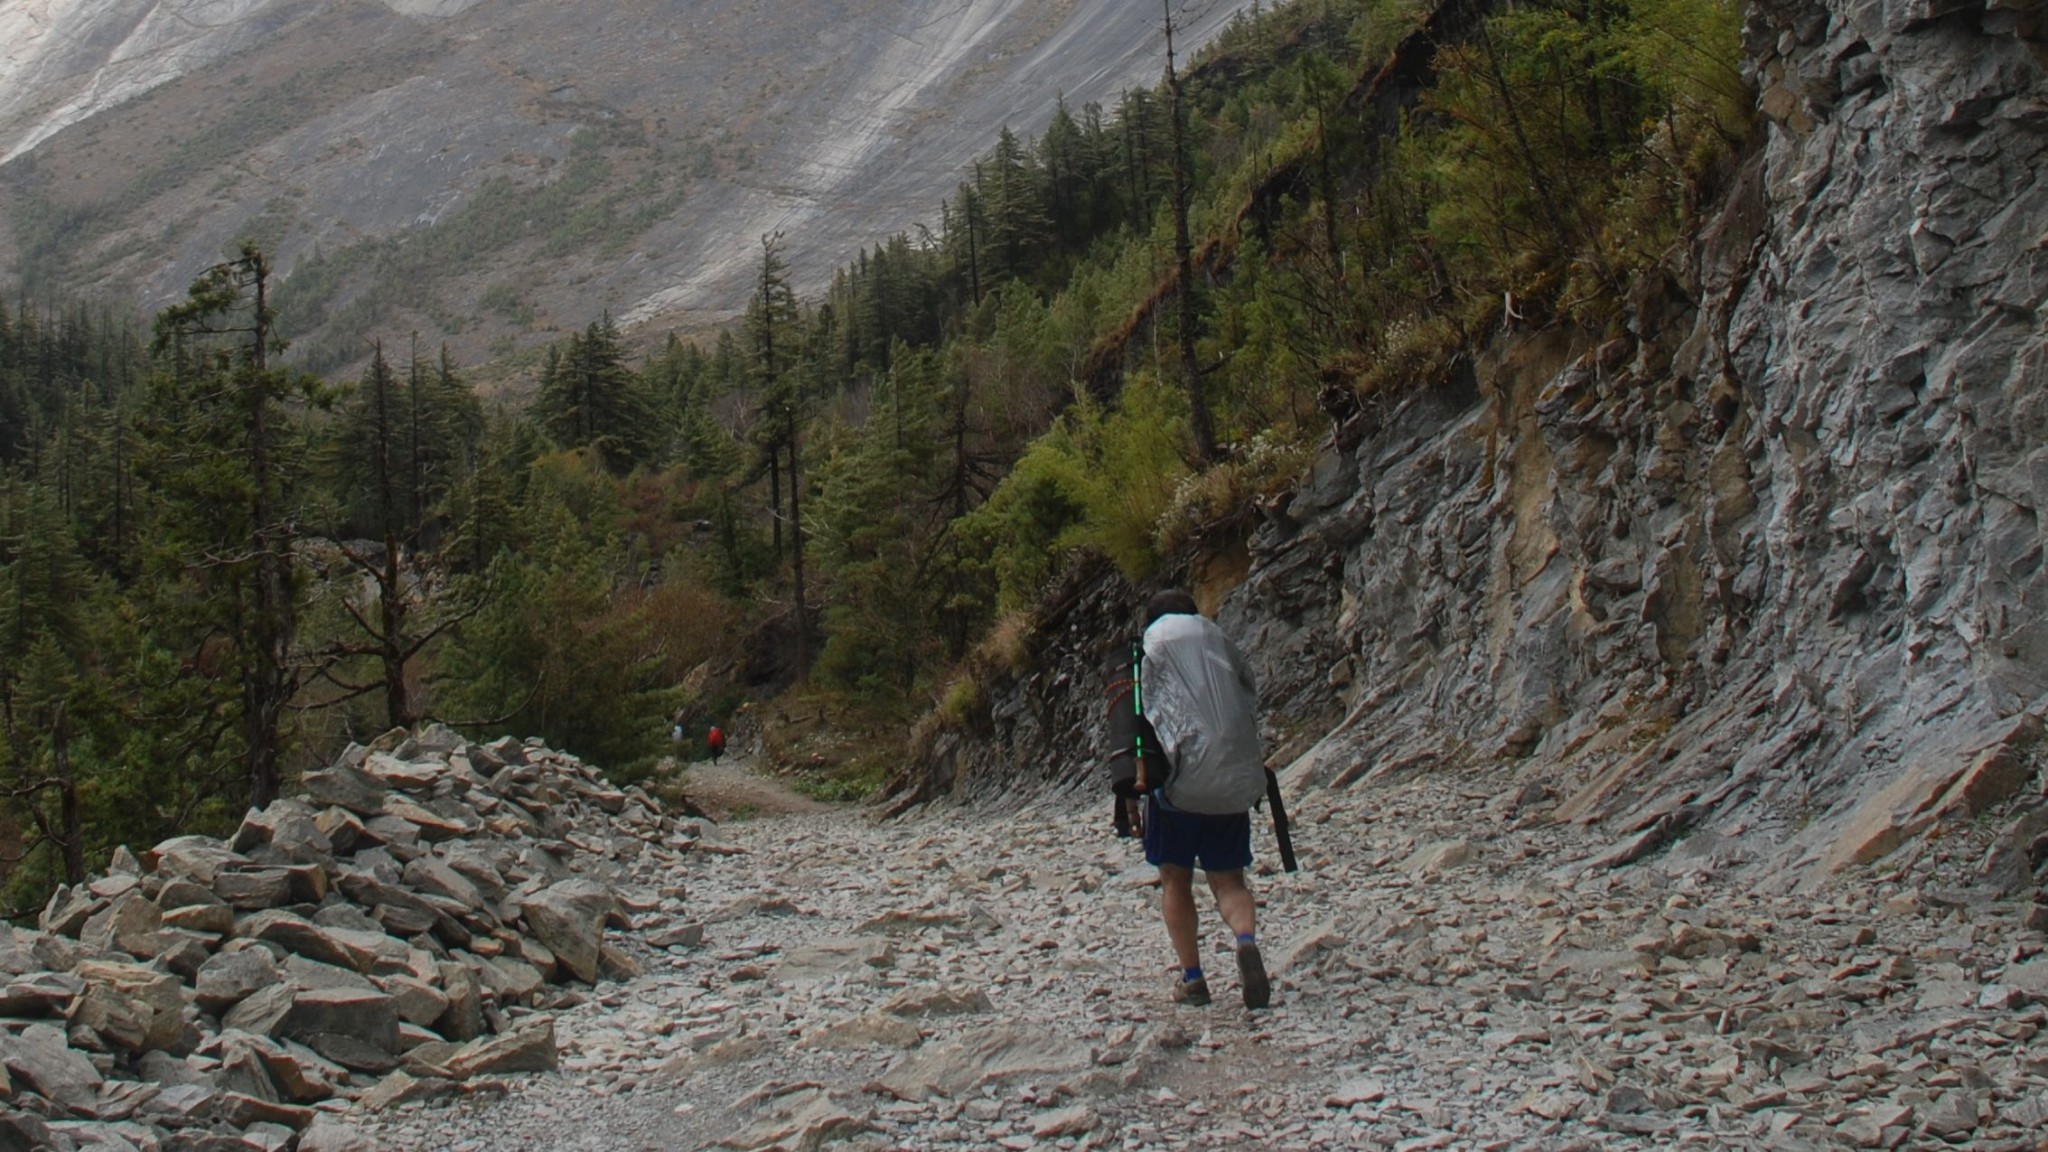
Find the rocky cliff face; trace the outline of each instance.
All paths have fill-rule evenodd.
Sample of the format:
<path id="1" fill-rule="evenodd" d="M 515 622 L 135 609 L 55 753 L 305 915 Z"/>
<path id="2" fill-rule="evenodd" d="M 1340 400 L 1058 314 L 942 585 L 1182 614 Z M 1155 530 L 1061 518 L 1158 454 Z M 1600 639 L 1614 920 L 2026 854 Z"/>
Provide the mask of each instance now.
<path id="1" fill-rule="evenodd" d="M 1498 765 L 1502 792 L 1525 809 L 1611 828 L 1621 863 L 1692 831 L 1723 863 L 1787 881 L 1882 856 L 1942 820 L 1967 819 L 2028 792 L 2048 675 L 2047 573 L 2040 510 L 2048 504 L 2048 346 L 2040 310 L 2048 290 L 2048 106 L 2039 26 L 2000 2 L 1796 0 L 1755 7 L 1746 38 L 1767 135 L 1717 217 L 1671 274 L 1635 292 L 1630 337 L 1595 346 L 1555 333 L 1502 333 L 1461 386 L 1391 399 L 1332 440 L 1293 501 L 1256 530 L 1248 578 L 1222 601 L 1220 620 L 1255 655 L 1280 757 L 1295 787 L 1332 786 L 1473 762 Z M 1106 616 L 1057 615 L 1036 674 L 997 698 L 987 745 L 939 748 L 934 779 L 975 781 L 1037 761 L 1091 787 L 1100 645 L 1068 638 L 1127 628 L 1132 595 L 1106 583 L 1072 601 Z"/>

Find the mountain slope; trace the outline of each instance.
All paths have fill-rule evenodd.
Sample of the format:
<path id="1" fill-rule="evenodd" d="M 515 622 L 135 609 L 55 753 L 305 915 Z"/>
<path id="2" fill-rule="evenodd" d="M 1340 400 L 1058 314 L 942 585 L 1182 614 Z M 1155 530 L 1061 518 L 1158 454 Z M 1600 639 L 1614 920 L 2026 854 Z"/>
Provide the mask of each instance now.
<path id="1" fill-rule="evenodd" d="M 1786 0 L 1749 9 L 1743 72 L 1755 85 L 1760 140 L 1697 229 L 1631 284 L 1619 322 L 1596 329 L 1502 313 L 1460 338 L 1459 369 L 1428 386 L 1370 391 L 1345 412 L 1290 496 L 1253 505 L 1203 553 L 1182 554 L 1158 578 L 1185 581 L 1245 648 L 1258 674 L 1275 758 L 1291 788 L 1342 788 L 1478 769 L 1496 783 L 1476 797 L 1509 816 L 1601 827 L 1611 848 L 1556 873 L 1637 863 L 1737 873 L 1775 891 L 1871 865 L 1892 882 L 1937 860 L 1927 840 L 1996 829 L 1998 849 L 1969 859 L 1991 889 L 2012 891 L 2044 863 L 2048 807 L 2040 770 L 2048 695 L 2048 577 L 2042 529 L 2048 281 L 2048 152 L 2041 133 L 2048 82 L 2041 28 L 1996 5 L 1963 5 L 1936 17 L 1847 0 Z M 932 795 L 999 796 L 1033 773 L 1064 789 L 1099 791 L 1104 659 L 1149 589 L 1077 566 L 1027 629 L 1030 653 L 993 673 L 977 711 L 935 733 L 900 787 L 905 805 Z"/>
<path id="2" fill-rule="evenodd" d="M 619 3 L 433 0 L 240 0 L 100 7 L 44 1 L 2 15 L 11 49 L 0 62 L 0 197 L 9 227 L 0 254 L 20 286 L 106 292 L 158 307 L 240 237 L 263 241 L 301 281 L 285 289 L 286 319 L 316 367 L 347 363 L 370 335 L 415 329 L 472 357 L 530 346 L 607 308 L 629 322 L 700 327 L 728 318 L 743 300 L 760 234 L 780 230 L 801 286 L 817 286 L 862 243 L 937 217 L 937 205 L 1004 123 L 1035 130 L 1061 93 L 1075 106 L 1156 79 L 1163 62 L 1157 11 L 1146 5 L 1079 5 L 1066 0 L 822 0 L 798 5 L 752 0 L 629 0 Z M 1248 2 L 1221 0 L 1182 13 L 1186 46 L 1205 42 Z"/>

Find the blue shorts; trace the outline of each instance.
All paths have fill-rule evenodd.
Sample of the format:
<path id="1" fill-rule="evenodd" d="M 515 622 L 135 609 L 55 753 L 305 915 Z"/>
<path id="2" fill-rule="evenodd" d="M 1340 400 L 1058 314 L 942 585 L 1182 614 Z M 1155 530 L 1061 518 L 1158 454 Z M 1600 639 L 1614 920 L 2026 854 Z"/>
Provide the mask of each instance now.
<path id="1" fill-rule="evenodd" d="M 1206 872 L 1226 872 L 1243 870 L 1252 863 L 1249 814 L 1207 815 L 1183 812 L 1162 806 L 1158 796 L 1148 797 L 1144 831 L 1144 844 L 1147 862 L 1153 866 L 1171 865 L 1191 870 L 1198 866 Z"/>

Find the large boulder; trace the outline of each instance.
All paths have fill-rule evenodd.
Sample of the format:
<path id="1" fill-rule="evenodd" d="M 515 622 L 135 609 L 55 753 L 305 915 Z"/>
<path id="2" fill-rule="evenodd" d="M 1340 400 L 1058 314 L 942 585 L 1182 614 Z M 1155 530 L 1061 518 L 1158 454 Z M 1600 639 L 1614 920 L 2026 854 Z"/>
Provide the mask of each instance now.
<path id="1" fill-rule="evenodd" d="M 463 839 L 477 834 L 483 830 L 482 822 L 466 806 L 454 801 L 443 801 L 432 804 L 419 804 L 395 795 L 387 803 L 387 816 L 399 818 L 415 827 L 422 839 L 433 842 Z"/>
<path id="2" fill-rule="evenodd" d="M 603 929 L 607 920 L 617 912 L 617 899 L 608 887 L 588 879 L 574 878 L 550 886 L 522 900 L 523 917 L 530 931 L 551 951 L 560 965 L 579 980 L 594 984 L 598 978 Z"/>
<path id="3" fill-rule="evenodd" d="M 0 985 L 0 1017 L 32 1018 L 49 1015 L 61 1015 L 67 1012 L 70 1004 L 85 991 L 84 981 L 71 973 L 31 972 Z"/>
<path id="4" fill-rule="evenodd" d="M 242 870 L 224 869 L 217 873 L 211 890 L 225 903 L 238 910 L 255 911 L 280 907 L 292 902 L 292 880 L 283 868 L 265 867 Z"/>
<path id="5" fill-rule="evenodd" d="M 112 904 L 89 918 L 80 932 L 80 941 L 89 948 L 100 953 L 123 952 L 136 957 L 153 957 L 162 949 L 163 943 L 160 932 L 163 926 L 162 914 L 157 906 L 139 892 L 131 890 L 115 899 Z"/>
<path id="6" fill-rule="evenodd" d="M 360 989 L 321 989 L 300 993 L 278 1028 L 278 1036 L 301 1041 L 326 1055 L 323 1037 L 341 1036 L 364 1042 L 386 1054 L 395 1055 L 399 1050 L 400 1019 L 394 997 L 380 991 Z"/>
<path id="7" fill-rule="evenodd" d="M 363 817 L 372 817 L 382 814 L 390 790 L 387 785 L 370 774 L 344 762 L 337 762 L 334 766 L 322 771 L 307 773 L 302 780 L 308 799 L 318 806 L 338 807 Z"/>
<path id="8" fill-rule="evenodd" d="M 319 813 L 315 820 L 315 827 L 326 837 L 336 853 L 345 854 L 353 851 L 360 844 L 367 844 L 364 821 L 355 814 L 339 806 L 330 806 Z"/>
<path id="9" fill-rule="evenodd" d="M 374 753 L 365 761 L 364 771 L 386 787 L 418 792 L 428 792 L 449 772 L 446 763 L 429 760 L 412 761 L 381 753 Z"/>
<path id="10" fill-rule="evenodd" d="M 88 985 L 85 994 L 72 1010 L 71 1023 L 92 1028 L 116 1047 L 132 1051 L 171 1049 L 178 1047 L 185 1031 L 184 1011 L 188 996 L 179 978 L 144 965 L 96 960 L 81 961 L 75 974 Z"/>
<path id="11" fill-rule="evenodd" d="M 318 863 L 330 858 L 334 850 L 333 842 L 318 825 L 319 809 L 303 801 L 286 798 L 274 801 L 264 809 L 250 809 L 230 844 L 233 849 L 253 857 L 277 862 Z"/>
<path id="12" fill-rule="evenodd" d="M 430 1027 L 447 1013 L 451 1004 L 451 998 L 442 990 L 425 981 L 410 976 L 394 975 L 380 981 L 380 988 L 392 996 L 400 1018 L 405 1022 Z"/>
<path id="13" fill-rule="evenodd" d="M 72 887 L 60 885 L 52 895 L 39 917 L 38 926 L 43 932 L 56 935 L 76 937 L 90 919 L 110 902 L 98 897 L 83 885 Z"/>
<path id="14" fill-rule="evenodd" d="M 485 898 L 473 882 L 446 862 L 433 856 L 422 856 L 407 864 L 404 875 L 405 883 L 424 892 L 444 896 L 457 901 L 472 910 L 482 909 Z"/>
<path id="15" fill-rule="evenodd" d="M 259 989 L 249 994 L 231 1008 L 222 1019 L 223 1027 L 263 1036 L 277 1036 L 281 1023 L 294 1005 L 298 991 L 286 983 L 277 983 Z"/>
<path id="16" fill-rule="evenodd" d="M 135 1053 L 149 1048 L 156 1014 L 150 1005 L 102 984 L 89 984 L 84 994 L 72 1005 L 68 1022 L 73 1030 L 85 1030 L 98 1038 L 98 1044 L 115 1051 Z"/>
<path id="17" fill-rule="evenodd" d="M 514 1072 L 539 1072 L 555 1070 L 559 1063 L 552 1020 L 544 1021 L 509 1033 L 477 1039 L 466 1044 L 446 1061 L 445 1068 L 459 1080 L 478 1075 Z"/>
<path id="18" fill-rule="evenodd" d="M 0 976 L 25 974 L 42 969 L 34 955 L 34 944 L 37 933 L 16 930 L 0 919 Z"/>
<path id="19" fill-rule="evenodd" d="M 219 841 L 208 837 L 193 835 L 174 838 L 159 844 L 150 853 L 159 874 L 165 878 L 183 878 L 201 886 L 210 888 L 218 872 L 225 867 L 250 864 L 246 858 Z"/>
<path id="20" fill-rule="evenodd" d="M 278 984 L 283 977 L 268 949 L 249 947 L 230 952 L 218 953 L 201 966 L 197 974 L 194 988 L 198 1004 L 208 1012 L 220 1014 L 261 989 Z"/>
<path id="21" fill-rule="evenodd" d="M 64 1032 L 50 1025 L 36 1024 L 11 1037 L 9 1043 L 0 1047 L 0 1061 L 12 1076 L 43 1096 L 73 1111 L 90 1115 L 95 1108 L 103 1078 L 87 1056 L 69 1047 Z"/>
<path id="22" fill-rule="evenodd" d="M 485 1026 L 479 981 L 467 966 L 454 961 L 443 961 L 438 964 L 442 989 L 448 997 L 448 1007 L 442 1015 L 429 1025 L 449 1040 L 467 1041 L 483 1034 Z"/>
<path id="23" fill-rule="evenodd" d="M 163 923 L 166 928 L 224 936 L 233 933 L 235 922 L 235 908 L 225 903 L 217 902 L 209 904 L 191 904 L 169 910 L 163 914 Z"/>
<path id="24" fill-rule="evenodd" d="M 235 930 L 236 936 L 275 943 L 290 952 L 321 962 L 354 969 L 360 960 L 360 953 L 335 938 L 332 933 L 293 913 L 273 909 L 255 913 L 238 921 Z"/>
<path id="25" fill-rule="evenodd" d="M 212 891 L 211 887 L 180 878 L 166 878 L 156 896 L 157 906 L 166 913 L 183 908 L 197 906 L 220 906 L 224 902 Z"/>

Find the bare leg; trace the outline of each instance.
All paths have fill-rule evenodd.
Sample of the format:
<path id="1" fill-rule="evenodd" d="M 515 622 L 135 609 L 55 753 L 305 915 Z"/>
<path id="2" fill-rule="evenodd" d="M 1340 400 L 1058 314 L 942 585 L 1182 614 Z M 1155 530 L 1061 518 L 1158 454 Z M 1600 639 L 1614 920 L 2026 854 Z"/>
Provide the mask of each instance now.
<path id="1" fill-rule="evenodd" d="M 1192 871 L 1177 866 L 1162 864 L 1159 868 L 1162 889 L 1164 917 L 1169 937 L 1182 969 L 1199 966 L 1200 960 L 1197 938 L 1197 911 L 1192 891 Z"/>
<path id="2" fill-rule="evenodd" d="M 1209 872 L 1208 879 L 1222 918 L 1240 938 L 1255 933 L 1255 902 L 1241 871 Z M 1245 1008 L 1254 1010 L 1266 1008 L 1270 1004 L 1271 984 L 1263 964 L 1263 959 L 1255 943 L 1241 941 L 1235 949 Z"/>
<path id="3" fill-rule="evenodd" d="M 1224 872 L 1208 872 L 1207 878 L 1222 918 L 1235 934 L 1242 935 L 1255 933 L 1255 901 L 1246 883 L 1243 870 Z M 1190 916 L 1191 932 L 1193 922 Z"/>

